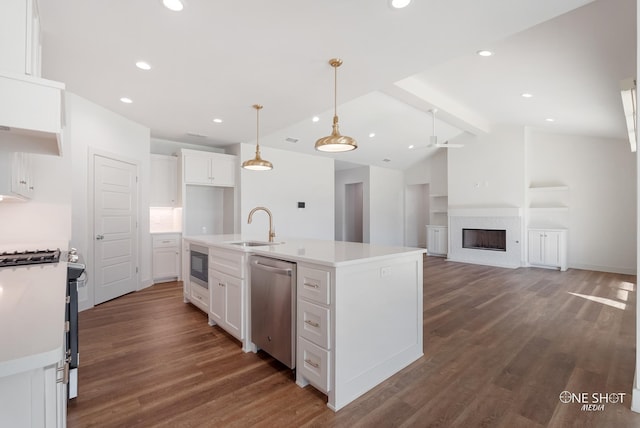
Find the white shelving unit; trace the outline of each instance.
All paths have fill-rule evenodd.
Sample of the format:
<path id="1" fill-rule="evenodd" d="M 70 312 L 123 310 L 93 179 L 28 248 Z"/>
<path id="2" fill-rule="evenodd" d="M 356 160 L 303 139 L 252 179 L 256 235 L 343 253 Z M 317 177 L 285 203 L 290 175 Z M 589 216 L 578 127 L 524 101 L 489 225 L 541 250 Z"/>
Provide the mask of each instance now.
<path id="1" fill-rule="evenodd" d="M 568 249 L 567 242 L 570 206 L 570 189 L 568 185 L 554 183 L 549 185 L 531 185 L 528 189 L 528 228 L 527 238 L 528 262 L 531 266 L 550 267 L 556 267 L 563 271 L 567 270 Z"/>
<path id="2" fill-rule="evenodd" d="M 448 195 L 444 194 L 430 194 L 429 215 L 429 224 L 431 225 L 448 226 Z"/>

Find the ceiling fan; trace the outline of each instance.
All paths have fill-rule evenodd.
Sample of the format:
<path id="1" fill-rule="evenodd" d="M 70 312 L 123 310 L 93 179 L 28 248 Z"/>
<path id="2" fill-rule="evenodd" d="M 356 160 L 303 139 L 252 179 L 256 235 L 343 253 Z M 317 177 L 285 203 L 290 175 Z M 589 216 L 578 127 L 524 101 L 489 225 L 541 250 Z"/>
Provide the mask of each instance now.
<path id="1" fill-rule="evenodd" d="M 434 108 L 430 110 L 432 117 L 432 127 L 433 133 L 431 137 L 430 135 L 429 141 L 429 145 L 426 147 L 449 148 L 461 148 L 465 146 L 462 144 L 450 143 L 447 141 L 439 143 L 437 137 L 435 133 L 435 115 L 438 109 Z"/>

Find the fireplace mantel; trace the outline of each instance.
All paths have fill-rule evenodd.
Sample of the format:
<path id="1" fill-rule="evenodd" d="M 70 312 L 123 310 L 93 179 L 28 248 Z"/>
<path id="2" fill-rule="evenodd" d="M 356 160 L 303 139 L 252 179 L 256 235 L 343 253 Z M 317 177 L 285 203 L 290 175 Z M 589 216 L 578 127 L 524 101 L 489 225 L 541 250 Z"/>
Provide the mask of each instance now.
<path id="1" fill-rule="evenodd" d="M 516 207 L 478 207 L 476 208 L 449 208 L 448 212 L 451 217 L 522 217 L 522 208 Z"/>

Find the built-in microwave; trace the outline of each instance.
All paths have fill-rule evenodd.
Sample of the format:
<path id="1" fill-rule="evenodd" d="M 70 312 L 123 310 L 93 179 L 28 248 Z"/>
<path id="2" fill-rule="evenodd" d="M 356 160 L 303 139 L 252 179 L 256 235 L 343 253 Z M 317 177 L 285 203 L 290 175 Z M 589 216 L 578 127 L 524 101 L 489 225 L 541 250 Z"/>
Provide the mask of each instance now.
<path id="1" fill-rule="evenodd" d="M 190 271 L 189 278 L 191 282 L 208 289 L 208 248 L 194 244 L 190 244 L 190 258 L 189 267 Z"/>

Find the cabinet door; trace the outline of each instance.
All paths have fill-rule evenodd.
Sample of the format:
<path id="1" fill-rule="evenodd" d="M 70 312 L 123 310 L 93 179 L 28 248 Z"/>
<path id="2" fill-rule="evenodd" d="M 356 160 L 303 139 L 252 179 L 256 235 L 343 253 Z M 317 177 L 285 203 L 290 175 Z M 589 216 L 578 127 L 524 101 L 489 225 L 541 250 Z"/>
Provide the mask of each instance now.
<path id="1" fill-rule="evenodd" d="M 235 157 L 219 156 L 215 156 L 212 158 L 211 175 L 213 184 L 217 186 L 226 186 L 231 187 L 235 185 L 236 159 Z"/>
<path id="2" fill-rule="evenodd" d="M 188 184 L 211 184 L 210 163 L 210 157 L 203 155 L 184 155 L 184 181 Z"/>
<path id="3" fill-rule="evenodd" d="M 225 284 L 225 301 L 226 305 L 225 312 L 225 323 L 227 327 L 227 331 L 239 339 L 244 339 L 242 328 L 243 311 L 243 307 L 242 303 L 243 299 L 243 292 L 242 281 L 239 279 L 230 277 L 226 277 Z"/>
<path id="4" fill-rule="evenodd" d="M 165 248 L 155 248 L 153 251 L 153 279 L 172 278 L 177 278 L 179 275 L 179 254 L 178 247 L 169 247 Z"/>
<path id="5" fill-rule="evenodd" d="M 154 206 L 162 207 L 166 206 L 171 207 L 177 205 L 177 158 L 172 156 L 156 155 L 151 155 L 151 161 L 150 206 Z"/>
<path id="6" fill-rule="evenodd" d="M 538 231 L 529 231 L 529 264 L 536 264 L 540 265 L 544 264 L 544 232 Z"/>
<path id="7" fill-rule="evenodd" d="M 427 249 L 430 254 L 432 254 L 436 252 L 437 242 L 435 229 L 430 227 L 427 227 Z"/>
<path id="8" fill-rule="evenodd" d="M 448 229 L 443 227 L 444 228 L 438 228 L 436 233 L 437 237 L 437 250 L 439 254 L 447 254 L 448 250 Z"/>
<path id="9" fill-rule="evenodd" d="M 560 264 L 560 232 L 548 231 L 544 233 L 544 256 L 543 260 L 544 264 L 548 265 L 559 266 Z"/>
<path id="10" fill-rule="evenodd" d="M 212 319 L 217 323 L 223 325 L 225 318 L 225 308 L 226 304 L 225 301 L 226 297 L 225 288 L 225 282 L 223 276 L 219 273 L 209 269 L 209 289 L 210 293 L 209 314 Z"/>

